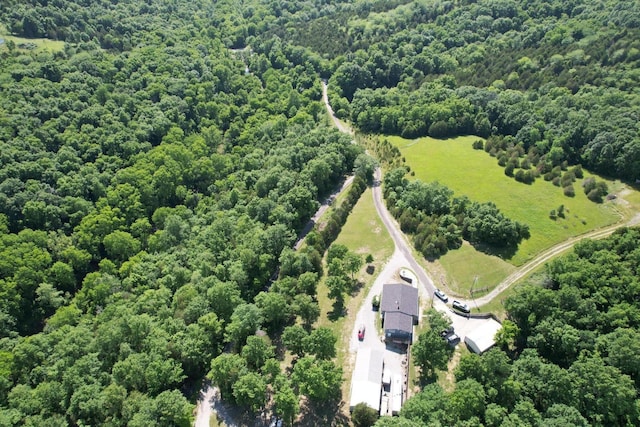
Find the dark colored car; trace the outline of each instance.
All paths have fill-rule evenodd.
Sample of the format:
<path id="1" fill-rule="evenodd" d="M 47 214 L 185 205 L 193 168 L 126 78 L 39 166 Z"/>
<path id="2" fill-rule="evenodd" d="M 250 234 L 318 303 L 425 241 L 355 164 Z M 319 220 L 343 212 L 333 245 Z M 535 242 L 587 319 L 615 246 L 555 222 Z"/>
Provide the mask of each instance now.
<path id="1" fill-rule="evenodd" d="M 447 327 L 449 328 L 445 329 L 440 332 L 440 336 L 443 338 L 447 338 L 450 335 L 454 333 L 454 328 L 452 327 Z"/>
<path id="2" fill-rule="evenodd" d="M 449 335 L 445 338 L 449 345 L 453 346 L 457 345 L 460 341 L 460 337 L 456 334 L 454 333 Z"/>

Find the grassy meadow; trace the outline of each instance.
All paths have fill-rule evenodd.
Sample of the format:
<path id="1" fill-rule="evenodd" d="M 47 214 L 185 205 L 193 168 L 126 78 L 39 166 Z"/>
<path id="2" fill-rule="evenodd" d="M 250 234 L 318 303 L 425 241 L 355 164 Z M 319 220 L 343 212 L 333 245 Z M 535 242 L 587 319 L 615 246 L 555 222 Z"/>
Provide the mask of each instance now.
<path id="1" fill-rule="evenodd" d="M 432 277 L 435 283 L 442 284 L 452 295 L 467 298 L 471 297 L 470 292 L 472 288 L 476 291 L 475 296 L 482 296 L 488 292 L 478 292 L 486 287 L 490 290 L 512 272 L 516 270 L 516 267 L 496 256 L 482 253 L 469 244 L 465 242 L 459 249 L 450 251 L 438 260 L 427 267 L 432 274 L 437 272 L 436 276 Z"/>
<path id="2" fill-rule="evenodd" d="M 620 200 L 598 204 L 589 201 L 581 188 L 581 180 L 577 180 L 574 185 L 576 195 L 572 198 L 564 196 L 562 189 L 540 178 L 530 185 L 520 183 L 504 174 L 504 169 L 497 164 L 497 159 L 482 150 L 473 150 L 472 143 L 479 138 L 468 136 L 444 140 L 425 138 L 411 140 L 390 136 L 389 141 L 399 148 L 408 165 L 415 175 L 409 179 L 419 179 L 426 182 L 438 181 L 452 189 L 456 196 L 466 195 L 472 200 L 480 202 L 492 201 L 509 218 L 528 224 L 532 237 L 522 242 L 515 253 L 503 259 L 480 252 L 471 246 L 465 245 L 459 250 L 451 251 L 427 268 L 438 275 L 450 290 L 466 297 L 477 275 L 478 281 L 475 288 L 492 288 L 518 266 L 522 265 L 543 250 L 572 237 L 618 222 L 639 206 L 640 198 L 635 191 L 631 192 L 619 182 L 607 181 L 610 190 L 624 195 L 625 201 Z M 548 213 L 562 204 L 565 208 L 565 218 L 551 219 Z M 593 175 L 585 171 L 585 178 Z"/>
<path id="3" fill-rule="evenodd" d="M 31 39 L 13 36 L 8 31 L 4 25 L 0 25 L 0 38 L 4 39 L 6 43 L 0 44 L 0 50 L 7 49 L 6 42 L 8 41 L 13 41 L 16 45 L 16 49 L 21 44 L 32 44 L 36 46 L 34 51 L 48 51 L 55 52 L 63 50 L 65 42 L 42 38 L 35 38 Z"/>

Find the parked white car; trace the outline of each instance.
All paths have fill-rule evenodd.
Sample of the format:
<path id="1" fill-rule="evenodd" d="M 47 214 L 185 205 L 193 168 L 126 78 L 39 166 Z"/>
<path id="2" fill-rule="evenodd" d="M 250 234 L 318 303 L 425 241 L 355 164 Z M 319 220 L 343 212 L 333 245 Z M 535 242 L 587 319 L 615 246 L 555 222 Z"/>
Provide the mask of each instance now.
<path id="1" fill-rule="evenodd" d="M 452 306 L 455 310 L 456 309 L 465 313 L 470 313 L 470 309 L 468 305 L 465 303 L 460 302 L 460 301 L 455 300 L 452 302 Z"/>
<path id="2" fill-rule="evenodd" d="M 448 297 L 444 292 L 439 289 L 436 289 L 434 293 L 438 298 L 444 302 L 448 302 Z"/>

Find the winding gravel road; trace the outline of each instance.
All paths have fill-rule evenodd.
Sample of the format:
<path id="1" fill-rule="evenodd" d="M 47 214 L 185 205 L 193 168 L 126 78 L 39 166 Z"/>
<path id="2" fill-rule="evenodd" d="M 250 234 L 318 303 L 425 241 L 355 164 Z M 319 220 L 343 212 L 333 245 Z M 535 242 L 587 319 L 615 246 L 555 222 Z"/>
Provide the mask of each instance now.
<path id="1" fill-rule="evenodd" d="M 405 236 L 400 230 L 398 225 L 387 209 L 382 197 L 381 186 L 382 173 L 380 167 L 375 170 L 373 190 L 372 189 L 376 211 L 383 222 L 394 242 L 396 250 L 400 252 L 410 267 L 418 277 L 418 282 L 423 285 L 423 290 L 431 297 L 435 289 L 433 282 L 422 267 L 418 264 L 413 255 L 410 245 Z M 354 132 L 349 126 L 344 124 L 336 117 L 328 99 L 327 84 L 324 80 L 322 84 L 324 104 L 334 124 L 341 132 L 346 133 L 352 136 Z M 398 259 L 395 256 L 391 258 Z"/>
<path id="2" fill-rule="evenodd" d="M 518 281 L 526 276 L 546 262 L 572 248 L 578 242 L 584 239 L 600 239 L 609 236 L 616 230 L 622 227 L 629 226 L 634 226 L 640 224 L 640 214 L 636 214 L 633 218 L 626 222 L 622 222 L 577 236 L 573 237 L 542 252 L 533 259 L 520 267 L 508 276 L 491 291 L 487 295 L 475 299 L 476 305 L 481 306 L 490 302 L 505 290 Z"/>

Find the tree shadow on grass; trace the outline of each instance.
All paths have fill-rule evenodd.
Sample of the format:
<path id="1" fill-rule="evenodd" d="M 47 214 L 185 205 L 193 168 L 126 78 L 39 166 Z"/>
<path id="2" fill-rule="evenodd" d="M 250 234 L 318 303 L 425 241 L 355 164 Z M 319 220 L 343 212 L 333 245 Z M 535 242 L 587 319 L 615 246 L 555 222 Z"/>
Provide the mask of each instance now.
<path id="1" fill-rule="evenodd" d="M 355 280 L 352 285 L 350 289 L 350 296 L 353 297 L 357 296 L 358 294 L 364 286 L 364 282 L 357 280 Z"/>
<path id="2" fill-rule="evenodd" d="M 499 247 L 486 244 L 482 243 L 469 243 L 478 251 L 488 255 L 496 256 L 502 259 L 507 261 L 514 257 L 518 249 L 518 245 L 511 245 L 503 247 Z"/>
<path id="3" fill-rule="evenodd" d="M 329 312 L 328 311 L 327 316 L 330 321 L 334 322 L 338 320 L 342 317 L 346 316 L 347 312 L 345 305 L 343 300 L 336 300 L 333 304 L 332 309 L 333 310 Z"/>
<path id="4" fill-rule="evenodd" d="M 320 402 L 315 402 L 305 399 L 301 404 L 301 414 L 298 420 L 294 425 L 302 427 L 331 426 L 349 426 L 349 417 L 345 415 L 345 406 L 347 403 L 343 401 L 341 393 L 330 401 Z"/>
<path id="5" fill-rule="evenodd" d="M 422 372 L 422 370 L 418 369 L 418 374 L 413 380 L 414 385 L 417 385 L 421 390 L 428 385 L 437 382 L 437 375 L 435 370 L 429 370 L 429 372 Z"/>

